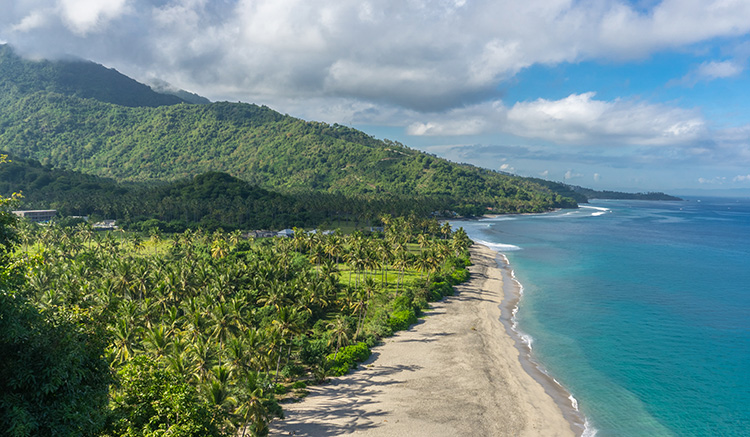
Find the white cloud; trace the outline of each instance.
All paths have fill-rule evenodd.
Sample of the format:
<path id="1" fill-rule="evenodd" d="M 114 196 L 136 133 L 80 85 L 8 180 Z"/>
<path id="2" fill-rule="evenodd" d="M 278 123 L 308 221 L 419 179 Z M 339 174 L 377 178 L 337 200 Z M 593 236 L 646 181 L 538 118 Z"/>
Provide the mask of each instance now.
<path id="1" fill-rule="evenodd" d="M 477 104 L 426 117 L 415 112 L 411 117 L 423 119 L 411 124 L 407 130 L 410 135 L 460 135 L 490 133 L 508 133 L 521 137 L 566 144 L 609 146 L 634 145 L 656 146 L 677 145 L 688 147 L 708 137 L 707 123 L 699 113 L 671 106 L 618 99 L 613 101 L 597 100 L 593 92 L 574 94 L 559 100 L 538 99 L 533 101 L 519 102 L 508 108 L 499 101 Z"/>
<path id="2" fill-rule="evenodd" d="M 575 173 L 574 171 L 570 170 L 568 170 L 564 175 L 564 179 L 567 180 L 580 178 L 584 176 L 583 174 L 579 173 Z"/>
<path id="3" fill-rule="evenodd" d="M 723 184 L 726 179 L 726 177 L 719 177 L 707 178 L 700 177 L 698 180 L 699 184 L 704 184 L 710 185 L 719 184 Z"/>
<path id="4" fill-rule="evenodd" d="M 733 178 L 733 182 L 745 182 L 750 181 L 750 174 L 746 175 L 738 175 Z"/>
<path id="5" fill-rule="evenodd" d="M 20 22 L 12 27 L 12 31 L 17 32 L 28 32 L 41 27 L 47 23 L 47 16 L 48 14 L 43 11 L 34 11 L 26 16 L 22 18 Z"/>
<path id="6" fill-rule="evenodd" d="M 724 61 L 720 62 L 714 61 L 709 62 L 705 62 L 698 67 L 697 72 L 699 76 L 708 80 L 733 77 L 738 75 L 743 71 L 743 67 L 737 64 L 733 61 Z"/>
<path id="7" fill-rule="evenodd" d="M 595 182 L 599 182 L 601 179 L 601 175 L 599 173 L 595 173 L 593 176 L 593 178 Z"/>
<path id="8" fill-rule="evenodd" d="M 422 111 L 440 111 L 482 101 L 504 81 L 530 65 L 603 59 L 624 60 L 648 56 L 665 49 L 678 49 L 709 39 L 742 35 L 750 32 L 750 2 L 723 0 L 664 0 L 643 13 L 624 0 L 581 1 L 569 0 L 530 0 L 519 2 L 434 0 L 429 2 L 393 0 L 346 2 L 327 0 L 106 0 L 38 0 L 31 2 L 11 2 L 0 17 L 0 37 L 26 49 L 49 54 L 53 49 L 106 63 L 127 72 L 158 76 L 175 85 L 201 92 L 213 98 L 246 99 L 274 98 L 288 102 L 299 97 L 351 98 L 396 105 Z M 707 65 L 702 68 L 711 76 L 732 74 L 731 65 Z"/>
<path id="9" fill-rule="evenodd" d="M 745 70 L 741 60 L 727 60 L 725 61 L 708 61 L 704 62 L 679 79 L 670 81 L 668 85 L 682 85 L 691 87 L 700 82 L 709 82 L 718 79 L 725 79 L 735 77 L 739 75 Z"/>
<path id="10" fill-rule="evenodd" d="M 62 15 L 65 21 L 73 32 L 79 36 L 83 36 L 90 32 L 99 28 L 104 25 L 109 21 L 116 18 L 127 11 L 126 4 L 126 0 L 60 0 L 59 7 Z"/>
<path id="11" fill-rule="evenodd" d="M 6 2 L 0 15 L 0 38 L 28 52 L 47 56 L 55 51 L 95 60 L 141 80 L 158 78 L 214 99 L 256 102 L 305 118 L 341 123 L 404 126 L 409 134 L 424 137 L 511 134 L 521 139 L 521 145 L 544 144 L 599 146 L 606 150 L 641 147 L 639 159 L 649 161 L 689 159 L 716 162 L 750 162 L 750 127 L 714 130 L 699 111 L 666 104 L 656 104 L 635 98 L 597 99 L 596 94 L 582 90 L 563 98 L 544 98 L 504 104 L 500 90 L 513 86 L 513 76 L 529 66 L 591 61 L 643 59 L 663 51 L 692 49 L 694 44 L 750 34 L 750 2 L 734 0 L 666 0 L 634 4 L 630 1 L 527 0 L 521 3 L 489 0 L 375 1 L 344 2 L 329 0 L 37 0 Z M 723 59 L 697 65 L 690 80 L 731 78 L 743 72 L 750 54 L 750 44 L 731 42 L 735 49 L 722 52 Z"/>
<path id="12" fill-rule="evenodd" d="M 509 132 L 519 135 L 538 138 L 556 142 L 607 145 L 607 144 L 670 145 L 681 143 L 691 143 L 704 137 L 706 133 L 706 124 L 702 117 L 694 112 L 675 107 L 624 100 L 604 101 L 594 99 L 594 92 L 580 94 L 573 94 L 563 99 L 554 101 L 541 99 L 531 102 L 517 102 L 507 113 Z"/>

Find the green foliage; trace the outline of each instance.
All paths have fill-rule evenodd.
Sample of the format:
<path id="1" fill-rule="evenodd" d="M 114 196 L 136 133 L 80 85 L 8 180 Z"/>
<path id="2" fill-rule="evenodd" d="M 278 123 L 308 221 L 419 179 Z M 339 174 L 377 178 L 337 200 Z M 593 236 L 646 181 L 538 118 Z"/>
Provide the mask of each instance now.
<path id="1" fill-rule="evenodd" d="M 300 358 L 304 364 L 311 365 L 317 363 L 322 362 L 327 350 L 327 341 L 324 339 L 306 339 L 300 351 Z"/>
<path id="2" fill-rule="evenodd" d="M 341 376 L 347 374 L 349 370 L 356 366 L 356 363 L 364 361 L 372 354 L 367 344 L 363 342 L 359 342 L 359 343 L 341 348 L 337 353 L 328 355 L 326 358 L 326 367 L 330 376 Z"/>
<path id="3" fill-rule="evenodd" d="M 464 269 L 456 269 L 450 274 L 451 282 L 454 285 L 462 283 L 468 280 L 470 275 L 469 274 L 468 270 Z"/>
<path id="4" fill-rule="evenodd" d="M 433 301 L 438 301 L 444 297 L 453 295 L 454 293 L 453 287 L 449 283 L 440 281 L 441 282 L 435 281 L 429 284 L 431 299 Z"/>
<path id="5" fill-rule="evenodd" d="M 112 180 L 72 171 L 53 169 L 32 159 L 14 158 L 13 162 L 0 166 L 0 193 L 21 191 L 25 194 L 20 205 L 27 209 L 57 209 L 63 217 L 86 215 L 119 220 L 119 227 L 141 232 L 156 228 L 163 232 L 180 233 L 189 228 L 200 228 L 211 231 L 218 229 L 279 229 L 291 226 L 315 226 L 328 222 L 346 220 L 370 221 L 377 214 L 387 212 L 418 212 L 423 215 L 437 207 L 432 201 L 416 202 L 390 197 L 376 199 L 365 196 L 348 196 L 328 193 L 278 194 L 253 185 L 224 173 L 212 172 L 198 175 L 193 178 L 167 183 L 118 183 Z M 57 221 L 65 226 L 69 222 L 65 220 Z"/>
<path id="6" fill-rule="evenodd" d="M 14 200 L 14 197 L 6 198 L 0 195 L 0 280 L 5 277 L 8 264 L 8 255 L 17 241 L 17 234 L 16 229 L 17 217 L 8 209 Z M 0 154 L 0 171 L 8 165 L 6 160 L 7 156 Z"/>
<path id="7" fill-rule="evenodd" d="M 390 328 L 394 332 L 407 329 L 413 324 L 417 322 L 417 318 L 413 309 L 408 309 L 406 310 L 402 310 L 394 311 L 390 316 L 389 320 L 388 320 Z"/>
<path id="8" fill-rule="evenodd" d="M 110 435 L 115 436 L 142 437 L 153 437 L 166 435 L 185 437 L 219 436 L 229 435 L 216 426 L 223 420 L 223 411 L 218 408 L 211 408 L 201 401 L 196 390 L 175 373 L 161 367 L 149 357 L 141 356 L 129 362 L 118 372 L 119 386 L 112 398 L 113 409 Z"/>
<path id="9" fill-rule="evenodd" d="M 10 436 L 38 436 L 42 435 L 73 436 L 95 435 L 103 428 L 106 412 L 108 387 L 110 380 L 106 362 L 102 357 L 104 349 L 103 335 L 95 329 L 96 324 L 84 313 L 61 309 L 41 313 L 28 303 L 17 293 L 0 289 L 0 376 L 0 427 Z"/>
<path id="10" fill-rule="evenodd" d="M 107 432 L 111 435 L 142 435 L 168 433 L 183 435 L 244 432 L 253 435 L 267 435 L 269 421 L 282 414 L 274 393 L 287 397 L 302 395 L 301 389 L 289 390 L 299 378 L 321 381 L 328 374 L 342 374 L 368 355 L 379 336 L 392 332 L 390 319 L 407 328 L 423 304 L 426 281 L 418 276 L 432 276 L 432 286 L 444 290 L 443 279 L 464 262 L 452 255 L 464 253 L 469 243 L 460 229 L 454 232 L 431 219 L 382 217 L 384 232 L 368 236 L 361 233 L 325 235 L 298 232 L 290 239 L 242 240 L 240 233 L 191 231 L 169 237 L 152 230 L 147 237 L 138 234 L 96 233 L 89 227 L 38 226 L 25 222 L 18 228 L 21 245 L 11 256 L 13 262 L 23 261 L 25 280 L 18 283 L 18 292 L 9 296 L 25 296 L 29 302 L 24 311 L 57 320 L 56 314 L 91 314 L 79 328 L 92 330 L 89 337 L 69 327 L 64 334 L 76 336 L 68 347 L 90 348 L 101 368 L 85 367 L 94 378 L 117 374 L 119 383 L 110 387 L 111 413 Z M 11 410 L 18 436 L 35 432 L 23 409 Z M 0 325 L 0 339 L 14 338 L 19 328 L 38 324 Z M 20 380 L 29 379 L 16 363 L 0 369 Z M 98 399 L 100 423 L 107 416 L 105 400 Z M 79 403 L 77 414 L 93 414 Z M 76 386 L 81 389 L 96 379 L 89 378 Z M 37 387 L 26 390 L 33 396 L 39 396 Z M 42 362 L 45 369 L 62 363 Z M 31 348 L 27 361 L 40 352 Z M 0 317 L 1 324 L 18 318 Z M 103 350 L 111 368 L 101 361 Z M 62 355 L 56 349 L 44 356 Z"/>

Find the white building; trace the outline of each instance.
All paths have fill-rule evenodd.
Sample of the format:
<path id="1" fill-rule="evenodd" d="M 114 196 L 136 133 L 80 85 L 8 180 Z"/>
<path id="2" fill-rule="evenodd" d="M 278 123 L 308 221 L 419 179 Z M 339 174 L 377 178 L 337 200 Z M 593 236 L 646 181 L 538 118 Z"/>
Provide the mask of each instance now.
<path id="1" fill-rule="evenodd" d="M 57 212 L 56 210 L 17 210 L 12 212 L 16 215 L 35 223 L 48 223 L 56 216 Z"/>

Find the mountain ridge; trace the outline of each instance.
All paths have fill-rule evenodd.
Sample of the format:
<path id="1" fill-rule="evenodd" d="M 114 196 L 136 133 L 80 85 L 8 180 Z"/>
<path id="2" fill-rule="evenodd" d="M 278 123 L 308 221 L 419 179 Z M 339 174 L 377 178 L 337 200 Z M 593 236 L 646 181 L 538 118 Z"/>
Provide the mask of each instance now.
<path id="1" fill-rule="evenodd" d="M 107 68 L 94 63 L 72 64 L 66 61 L 24 61 L 7 46 L 0 46 L 0 72 L 15 72 L 0 78 L 0 149 L 20 157 L 36 159 L 45 164 L 128 182 L 160 182 L 184 180 L 206 172 L 224 172 L 264 189 L 289 194 L 312 192 L 385 198 L 391 196 L 437 199 L 438 209 L 459 211 L 475 215 L 488 211 L 497 213 L 540 212 L 562 207 L 574 207 L 586 197 L 556 183 L 514 176 L 465 164 L 454 163 L 389 140 L 379 140 L 363 132 L 344 126 L 297 119 L 254 104 L 219 102 L 204 104 L 190 104 L 171 96 L 165 97 L 148 87 Z M 54 77 L 68 77 L 70 67 L 85 65 L 78 82 L 71 85 Z M 121 83 L 126 83 L 138 92 L 128 96 L 127 104 L 115 103 L 125 88 Z M 86 78 L 87 73 L 99 78 L 115 78 L 113 84 Z M 83 87 L 87 83 L 95 84 L 90 91 Z"/>
<path id="2" fill-rule="evenodd" d="M 174 95 L 158 93 L 150 87 L 122 74 L 115 70 L 90 61 L 71 59 L 52 61 L 46 60 L 32 61 L 26 60 L 16 54 L 8 44 L 0 46 L 0 89 L 15 89 L 19 92 L 26 94 L 37 91 L 45 91 L 58 93 L 64 95 L 95 99 L 104 102 L 131 107 L 145 106 L 153 107 L 183 103 L 186 101 Z"/>

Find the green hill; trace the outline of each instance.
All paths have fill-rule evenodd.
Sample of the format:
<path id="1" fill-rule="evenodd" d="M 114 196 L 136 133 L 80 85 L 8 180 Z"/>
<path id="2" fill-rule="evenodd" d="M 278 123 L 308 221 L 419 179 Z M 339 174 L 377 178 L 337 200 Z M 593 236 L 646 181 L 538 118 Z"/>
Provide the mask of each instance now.
<path id="1" fill-rule="evenodd" d="M 183 99 L 173 95 L 157 93 L 150 88 L 116 71 L 88 61 L 70 59 L 61 61 L 28 61 L 15 54 L 9 45 L 0 45 L 0 91 L 5 97 L 31 94 L 37 92 L 51 92 L 71 96 L 96 99 L 103 102 L 132 107 L 146 106 L 151 107 L 184 103 Z"/>
<path id="2" fill-rule="evenodd" d="M 91 215 L 97 218 L 117 219 L 120 225 L 130 229 L 145 230 L 155 227 L 171 232 L 178 232 L 188 228 L 218 229 L 278 229 L 290 227 L 338 227 L 344 224 L 366 226 L 383 214 L 395 216 L 414 214 L 425 216 L 441 207 L 440 199 L 416 199 L 412 197 L 354 196 L 317 192 L 282 194 L 263 189 L 224 173 L 211 172 L 172 182 L 124 183 L 75 171 L 55 169 L 30 159 L 12 157 L 10 161 L 0 165 L 0 195 L 7 196 L 16 191 L 23 195 L 17 206 L 21 209 L 57 209 L 60 217 Z"/>
<path id="3" fill-rule="evenodd" d="M 129 97 L 130 104 L 114 104 L 125 91 L 119 78 L 110 84 L 85 79 L 86 73 L 100 79 L 117 72 L 86 62 L 87 71 L 78 75 L 81 87 L 64 85 L 70 68 L 81 68 L 80 64 L 65 62 L 36 62 L 21 60 L 6 46 L 0 52 L 0 71 L 22 72 L 3 76 L 0 94 L 0 148 L 16 156 L 36 159 L 45 164 L 111 178 L 118 181 L 149 182 L 182 180 L 206 172 L 224 172 L 265 189 L 286 193 L 318 192 L 387 198 L 407 196 L 440 200 L 438 208 L 478 212 L 490 208 L 496 212 L 538 212 L 557 207 L 576 206 L 574 202 L 531 180 L 450 162 L 389 141 L 380 141 L 357 130 L 341 126 L 300 120 L 258 105 L 231 103 L 152 105 L 157 100 L 154 90 Z M 88 91 L 85 83 L 102 84 Z"/>

